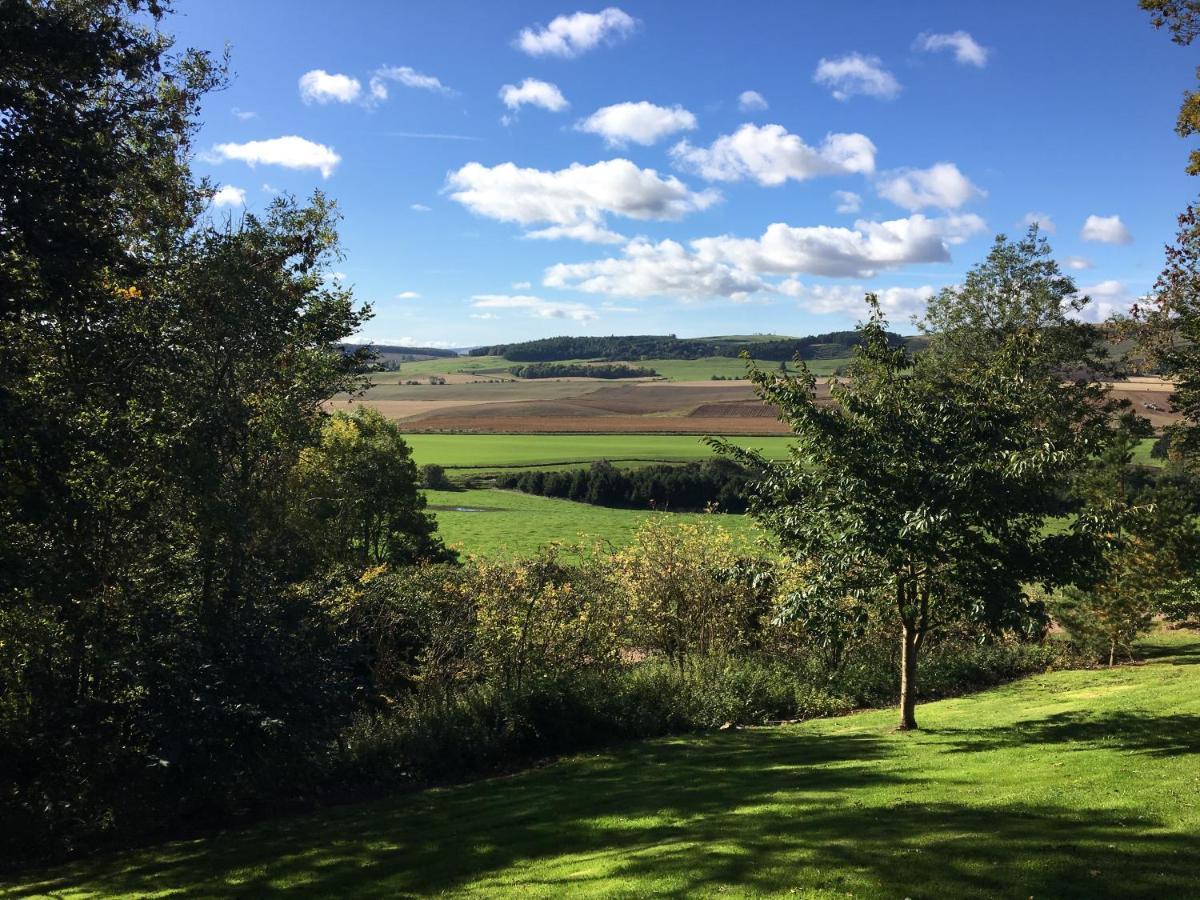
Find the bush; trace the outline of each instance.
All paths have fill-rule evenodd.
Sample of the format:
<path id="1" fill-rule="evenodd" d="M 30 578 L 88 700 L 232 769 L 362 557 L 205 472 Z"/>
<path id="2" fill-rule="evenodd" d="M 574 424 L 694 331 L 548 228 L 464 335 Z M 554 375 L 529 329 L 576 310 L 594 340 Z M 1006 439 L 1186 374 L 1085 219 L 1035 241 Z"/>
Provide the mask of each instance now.
<path id="1" fill-rule="evenodd" d="M 455 489 L 455 485 L 448 477 L 444 468 L 436 464 L 426 464 L 420 469 L 422 486 L 427 489 L 446 491 Z"/>

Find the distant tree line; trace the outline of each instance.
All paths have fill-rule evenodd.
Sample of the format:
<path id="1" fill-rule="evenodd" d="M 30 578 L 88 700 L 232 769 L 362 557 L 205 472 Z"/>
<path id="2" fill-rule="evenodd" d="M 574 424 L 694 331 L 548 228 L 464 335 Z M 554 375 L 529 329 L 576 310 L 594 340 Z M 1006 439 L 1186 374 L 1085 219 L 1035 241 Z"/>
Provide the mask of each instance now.
<path id="1" fill-rule="evenodd" d="M 503 474 L 497 481 L 498 487 L 607 507 L 648 509 L 655 508 L 677 512 L 706 510 L 715 507 L 721 512 L 740 513 L 747 509 L 746 497 L 756 475 L 752 469 L 728 459 L 716 458 L 704 462 L 681 465 L 657 465 L 627 470 L 619 469 L 607 461 L 597 461 L 589 468 L 564 471 L 532 471 Z"/>
<path id="2" fill-rule="evenodd" d="M 509 370 L 513 376 L 531 379 L 538 379 L 572 377 L 585 377 L 607 379 L 615 379 L 645 377 L 653 377 L 659 375 L 655 369 L 646 367 L 638 367 L 622 364 L 543 363 L 531 364 L 511 367 Z"/>
<path id="3" fill-rule="evenodd" d="M 389 357 L 404 360 L 411 360 L 426 357 L 453 358 L 460 355 L 457 350 L 443 348 L 400 345 L 354 344 L 345 343 L 341 345 L 348 354 L 364 348 L 380 357 Z"/>
<path id="4" fill-rule="evenodd" d="M 803 359 L 826 358 L 846 355 L 851 348 L 861 343 L 861 335 L 856 331 L 839 331 L 805 337 L 752 341 L 728 339 L 680 339 L 673 335 L 655 335 L 554 337 L 518 343 L 487 346 L 471 349 L 470 354 L 476 356 L 501 356 L 509 360 L 534 362 L 579 359 L 627 360 L 650 359 L 694 359 L 713 356 L 737 358 L 744 350 L 757 360 L 776 361 L 791 360 L 798 355 Z M 905 339 L 899 334 L 888 332 L 888 341 L 893 346 L 905 345 Z"/>

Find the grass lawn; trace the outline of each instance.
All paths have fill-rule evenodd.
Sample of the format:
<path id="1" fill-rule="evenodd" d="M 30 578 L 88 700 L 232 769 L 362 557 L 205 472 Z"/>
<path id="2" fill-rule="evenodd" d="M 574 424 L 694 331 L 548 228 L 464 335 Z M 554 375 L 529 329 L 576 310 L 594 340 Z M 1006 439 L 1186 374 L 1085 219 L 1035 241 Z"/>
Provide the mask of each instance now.
<path id="1" fill-rule="evenodd" d="M 615 462 L 686 462 L 708 459 L 713 453 L 698 435 L 561 434 L 416 434 L 405 435 L 405 440 L 412 448 L 415 462 L 419 465 L 435 463 L 453 470 L 469 469 L 487 471 L 518 467 L 538 467 L 574 463 L 585 466 L 595 460 L 605 459 Z M 785 458 L 791 438 L 787 436 L 765 436 L 761 437 L 733 437 L 728 440 L 739 446 L 759 449 L 772 458 Z"/>
<path id="2" fill-rule="evenodd" d="M 618 548 L 627 545 L 640 525 L 655 512 L 609 508 L 511 491 L 489 490 L 425 491 L 438 522 L 439 532 L 447 545 L 475 555 L 493 557 L 529 554 L 553 540 L 570 544 L 603 542 Z M 718 515 L 721 526 L 751 541 L 759 532 L 750 517 L 739 515 Z M 704 514 L 660 513 L 681 521 L 691 521 L 701 518 Z"/>
<path id="3" fill-rule="evenodd" d="M 925 731 L 894 734 L 892 710 L 798 725 L 654 740 L 571 758 L 521 774 L 413 794 L 60 869 L 16 889 L 58 897 L 115 896 L 257 897 L 273 892 L 334 897 L 476 896 L 481 897 L 796 895 L 815 897 L 1130 897 L 1179 898 L 1200 896 L 1200 637 L 1175 634 L 1147 647 L 1150 663 L 1111 670 L 1062 672 L 1030 678 L 975 696 L 925 705 L 917 711 Z"/>

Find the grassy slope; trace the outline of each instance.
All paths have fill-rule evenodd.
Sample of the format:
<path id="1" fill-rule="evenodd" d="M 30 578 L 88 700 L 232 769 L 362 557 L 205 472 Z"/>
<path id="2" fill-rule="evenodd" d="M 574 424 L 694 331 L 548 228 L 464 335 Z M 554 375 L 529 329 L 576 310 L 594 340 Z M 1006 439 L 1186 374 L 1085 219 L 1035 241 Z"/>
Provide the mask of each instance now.
<path id="1" fill-rule="evenodd" d="M 529 554 L 548 542 L 593 544 L 597 541 L 617 547 L 628 545 L 639 526 L 654 513 L 648 511 L 608 508 L 510 491 L 489 490 L 449 491 L 426 491 L 427 496 L 438 522 L 439 532 L 447 545 L 475 555 L 493 557 Z M 720 526 L 739 536 L 752 540 L 758 533 L 752 519 L 741 515 L 719 515 Z M 692 521 L 704 514 L 671 513 L 673 521 Z M 435 507 L 464 507 L 482 511 L 460 511 Z"/>
<path id="2" fill-rule="evenodd" d="M 297 818 L 60 870 L 23 888 L 61 896 L 120 895 L 256 896 L 283 891 L 325 896 L 648 896 L 797 894 L 824 897 L 1196 897 L 1200 891 L 1200 637 L 1176 635 L 1159 639 L 1152 664 L 1101 671 L 1074 671 L 1038 676 L 974 696 L 927 705 L 919 710 L 924 732 L 893 734 L 891 710 L 775 728 L 656 740 L 572 758 L 525 773 Z"/>
<path id="3" fill-rule="evenodd" d="M 566 434 L 556 435 L 470 434 L 412 434 L 404 437 L 411 447 L 416 464 L 436 463 L 450 469 L 494 470 L 513 467 L 532 467 L 566 463 L 586 464 L 594 460 L 683 462 L 708 459 L 713 453 L 699 436 L 679 435 Z M 759 449 L 772 458 L 784 458 L 790 437 L 737 437 L 728 439 L 738 446 Z"/>

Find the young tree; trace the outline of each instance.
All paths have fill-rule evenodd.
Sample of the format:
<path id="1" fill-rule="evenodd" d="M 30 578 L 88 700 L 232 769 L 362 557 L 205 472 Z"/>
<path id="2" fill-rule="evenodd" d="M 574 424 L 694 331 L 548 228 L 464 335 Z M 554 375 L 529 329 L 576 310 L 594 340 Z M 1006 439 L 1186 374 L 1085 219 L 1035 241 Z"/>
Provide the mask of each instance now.
<path id="1" fill-rule="evenodd" d="M 934 337 L 930 351 L 914 358 L 904 347 L 891 347 L 877 300 L 868 295 L 871 317 L 860 329 L 862 340 L 846 379 L 832 386 L 833 406 L 815 402 L 815 377 L 803 366 L 799 378 L 780 377 L 756 369 L 751 375 L 761 398 L 777 406 L 797 439 L 789 461 L 773 462 L 718 442 L 720 448 L 765 470 L 750 508 L 810 577 L 790 599 L 787 614 L 813 624 L 864 619 L 866 611 L 889 607 L 900 639 L 900 729 L 916 728 L 918 659 L 928 636 L 941 627 L 966 620 L 994 630 L 1036 627 L 1044 621 L 1044 609 L 1024 591 L 1029 582 L 1056 584 L 1083 574 L 1095 561 L 1093 542 L 1081 528 L 1065 535 L 1046 535 L 1042 526 L 1056 510 L 1055 488 L 1102 443 L 1107 413 L 1101 390 L 1085 381 L 1064 384 L 1062 371 L 1081 354 L 1065 336 L 1074 288 L 1048 259 L 1048 247 L 1034 234 L 1016 245 L 1000 237 L 987 261 L 974 269 L 962 288 L 945 292 L 932 304 L 925 324 Z"/>
<path id="2" fill-rule="evenodd" d="M 424 511 L 426 500 L 418 488 L 420 478 L 398 425 L 368 407 L 358 407 L 353 414 L 337 412 L 325 422 L 318 445 L 302 450 L 294 471 L 296 490 L 294 520 L 314 544 L 320 561 L 362 568 L 383 564 L 404 565 L 419 561 L 444 560 L 452 557 L 436 534 L 436 521 Z"/>

